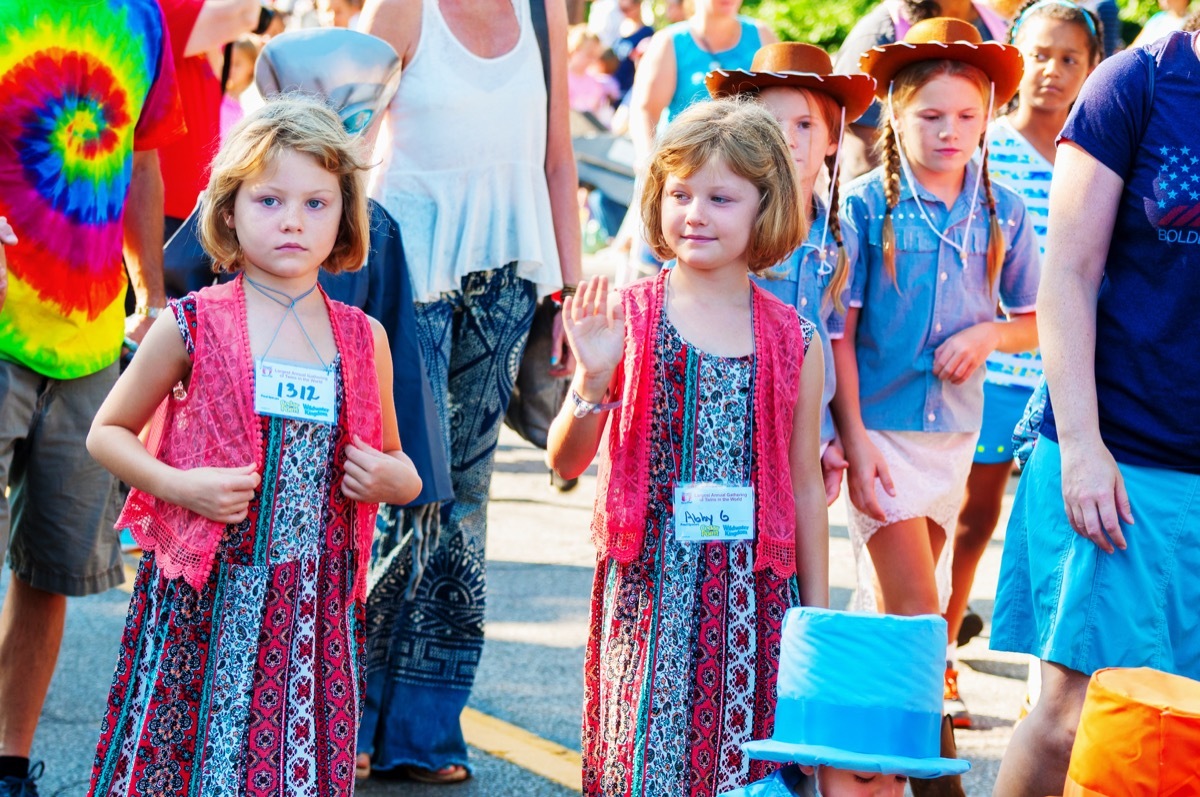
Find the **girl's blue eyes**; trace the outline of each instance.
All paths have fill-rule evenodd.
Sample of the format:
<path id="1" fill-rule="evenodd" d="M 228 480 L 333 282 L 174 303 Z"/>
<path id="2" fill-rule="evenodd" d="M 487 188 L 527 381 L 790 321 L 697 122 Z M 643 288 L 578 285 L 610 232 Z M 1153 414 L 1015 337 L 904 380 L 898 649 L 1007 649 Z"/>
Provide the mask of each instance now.
<path id="1" fill-rule="evenodd" d="M 275 207 L 280 204 L 278 199 L 273 197 L 265 197 L 258 201 L 265 207 Z M 311 199 L 304 204 L 310 209 L 319 209 L 325 206 L 325 202 L 323 200 Z"/>

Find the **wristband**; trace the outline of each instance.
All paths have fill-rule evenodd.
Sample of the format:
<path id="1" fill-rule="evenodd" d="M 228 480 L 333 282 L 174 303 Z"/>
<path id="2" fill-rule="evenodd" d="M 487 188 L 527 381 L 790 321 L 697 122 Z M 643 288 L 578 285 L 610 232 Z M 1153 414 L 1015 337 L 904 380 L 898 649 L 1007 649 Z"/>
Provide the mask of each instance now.
<path id="1" fill-rule="evenodd" d="M 573 413 L 574 417 L 582 419 L 591 414 L 596 414 L 614 409 L 621 406 L 622 401 L 596 403 L 590 402 L 580 397 L 574 389 L 571 389 L 569 395 L 570 399 L 574 405 Z"/>
<path id="2" fill-rule="evenodd" d="M 137 305 L 134 311 L 134 315 L 147 317 L 151 319 L 154 319 L 158 318 L 165 308 L 161 307 L 152 307 L 145 305 Z"/>

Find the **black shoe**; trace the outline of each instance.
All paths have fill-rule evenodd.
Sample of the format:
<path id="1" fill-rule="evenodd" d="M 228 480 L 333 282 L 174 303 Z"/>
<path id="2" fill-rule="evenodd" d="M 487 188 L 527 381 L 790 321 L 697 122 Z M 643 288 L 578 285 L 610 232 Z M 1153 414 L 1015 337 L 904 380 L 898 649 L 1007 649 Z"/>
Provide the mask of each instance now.
<path id="1" fill-rule="evenodd" d="M 968 607 L 965 612 L 957 637 L 957 644 L 959 648 L 963 647 L 972 639 L 977 636 L 982 632 L 984 625 L 982 618 Z"/>
<path id="2" fill-rule="evenodd" d="M 38 790 L 34 782 L 42 777 L 44 770 L 44 763 L 40 761 L 30 767 L 27 776 L 23 778 L 8 776 L 0 778 L 0 797 L 39 797 Z"/>

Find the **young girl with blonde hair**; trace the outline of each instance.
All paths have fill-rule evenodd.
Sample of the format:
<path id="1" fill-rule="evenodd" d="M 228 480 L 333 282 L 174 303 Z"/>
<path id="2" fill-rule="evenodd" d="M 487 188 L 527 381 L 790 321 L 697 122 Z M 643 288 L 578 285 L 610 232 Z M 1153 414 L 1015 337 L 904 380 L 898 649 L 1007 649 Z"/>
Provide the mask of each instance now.
<path id="1" fill-rule="evenodd" d="M 971 160 L 984 139 L 990 111 L 1015 93 L 1021 74 L 1020 54 L 1012 46 L 982 42 L 974 27 L 957 19 L 935 18 L 913 25 L 903 42 L 876 48 L 863 55 L 862 70 L 876 78 L 878 95 L 890 105 L 882 142 L 884 165 L 847 187 L 843 218 L 847 238 L 855 237 L 858 251 L 844 338 L 833 343 L 839 387 L 832 405 L 849 461 L 850 535 L 860 566 L 860 595 L 872 594 L 872 577 L 863 548 L 868 549 L 881 585 L 884 611 L 903 615 L 940 613 L 949 597 L 951 548 L 946 538 L 959 508 L 981 421 L 983 362 L 993 350 L 1024 351 L 1035 344 L 1034 305 L 1039 268 L 1035 237 L 1022 202 L 1012 191 L 990 183 L 985 150 L 982 169 Z M 994 321 L 998 302 L 1008 312 L 1009 322 Z"/>
<path id="2" fill-rule="evenodd" d="M 750 276 L 780 262 L 803 241 L 805 226 L 786 143 L 774 118 L 757 103 L 718 100 L 689 108 L 667 129 L 650 164 L 641 208 L 648 239 L 658 257 L 675 260 L 658 275 L 610 295 L 606 278 L 590 280 L 563 308 L 567 335 L 578 362 L 569 399 L 550 431 L 550 464 L 566 478 L 580 474 L 602 448 L 593 534 L 599 553 L 585 666 L 584 793 L 588 795 L 714 795 L 761 778 L 769 765 L 745 758 L 740 744 L 768 731 L 772 715 L 783 612 L 797 603 L 822 606 L 828 602 L 827 521 L 819 458 L 819 416 L 823 365 L 819 347 L 810 349 L 814 326 L 751 281 Z"/>
<path id="3" fill-rule="evenodd" d="M 237 272 L 237 279 L 175 300 L 151 328 L 132 363 L 98 412 L 87 443 L 91 454 L 133 488 L 117 527 L 130 529 L 143 550 L 90 784 L 91 795 L 250 793 L 332 795 L 351 794 L 362 674 L 363 600 L 377 503 L 407 503 L 422 486 L 398 439 L 387 338 L 377 321 L 326 297 L 317 284 L 318 273 L 359 269 L 367 254 L 368 228 L 361 162 L 337 115 L 316 101 L 287 98 L 270 102 L 236 126 L 214 161 L 201 223 L 201 239 L 220 270 Z"/>

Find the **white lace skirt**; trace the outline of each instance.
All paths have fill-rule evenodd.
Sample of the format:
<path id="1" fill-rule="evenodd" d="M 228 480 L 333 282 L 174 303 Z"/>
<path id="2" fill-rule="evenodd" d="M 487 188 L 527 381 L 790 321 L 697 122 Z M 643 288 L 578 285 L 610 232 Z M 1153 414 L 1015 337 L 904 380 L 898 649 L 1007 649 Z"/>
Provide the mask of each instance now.
<path id="1" fill-rule="evenodd" d="M 978 432 L 940 433 L 867 430 L 868 437 L 886 460 L 895 487 L 896 497 L 891 496 L 876 482 L 876 493 L 887 520 L 879 521 L 861 512 L 848 501 L 848 530 L 857 565 L 857 587 L 851 608 L 858 611 L 876 611 L 874 568 L 866 546 L 871 537 L 882 527 L 905 520 L 923 517 L 928 518 L 947 532 L 947 540 L 935 565 L 935 575 L 940 611 L 945 611 L 950 595 L 954 535 L 978 436 Z"/>

